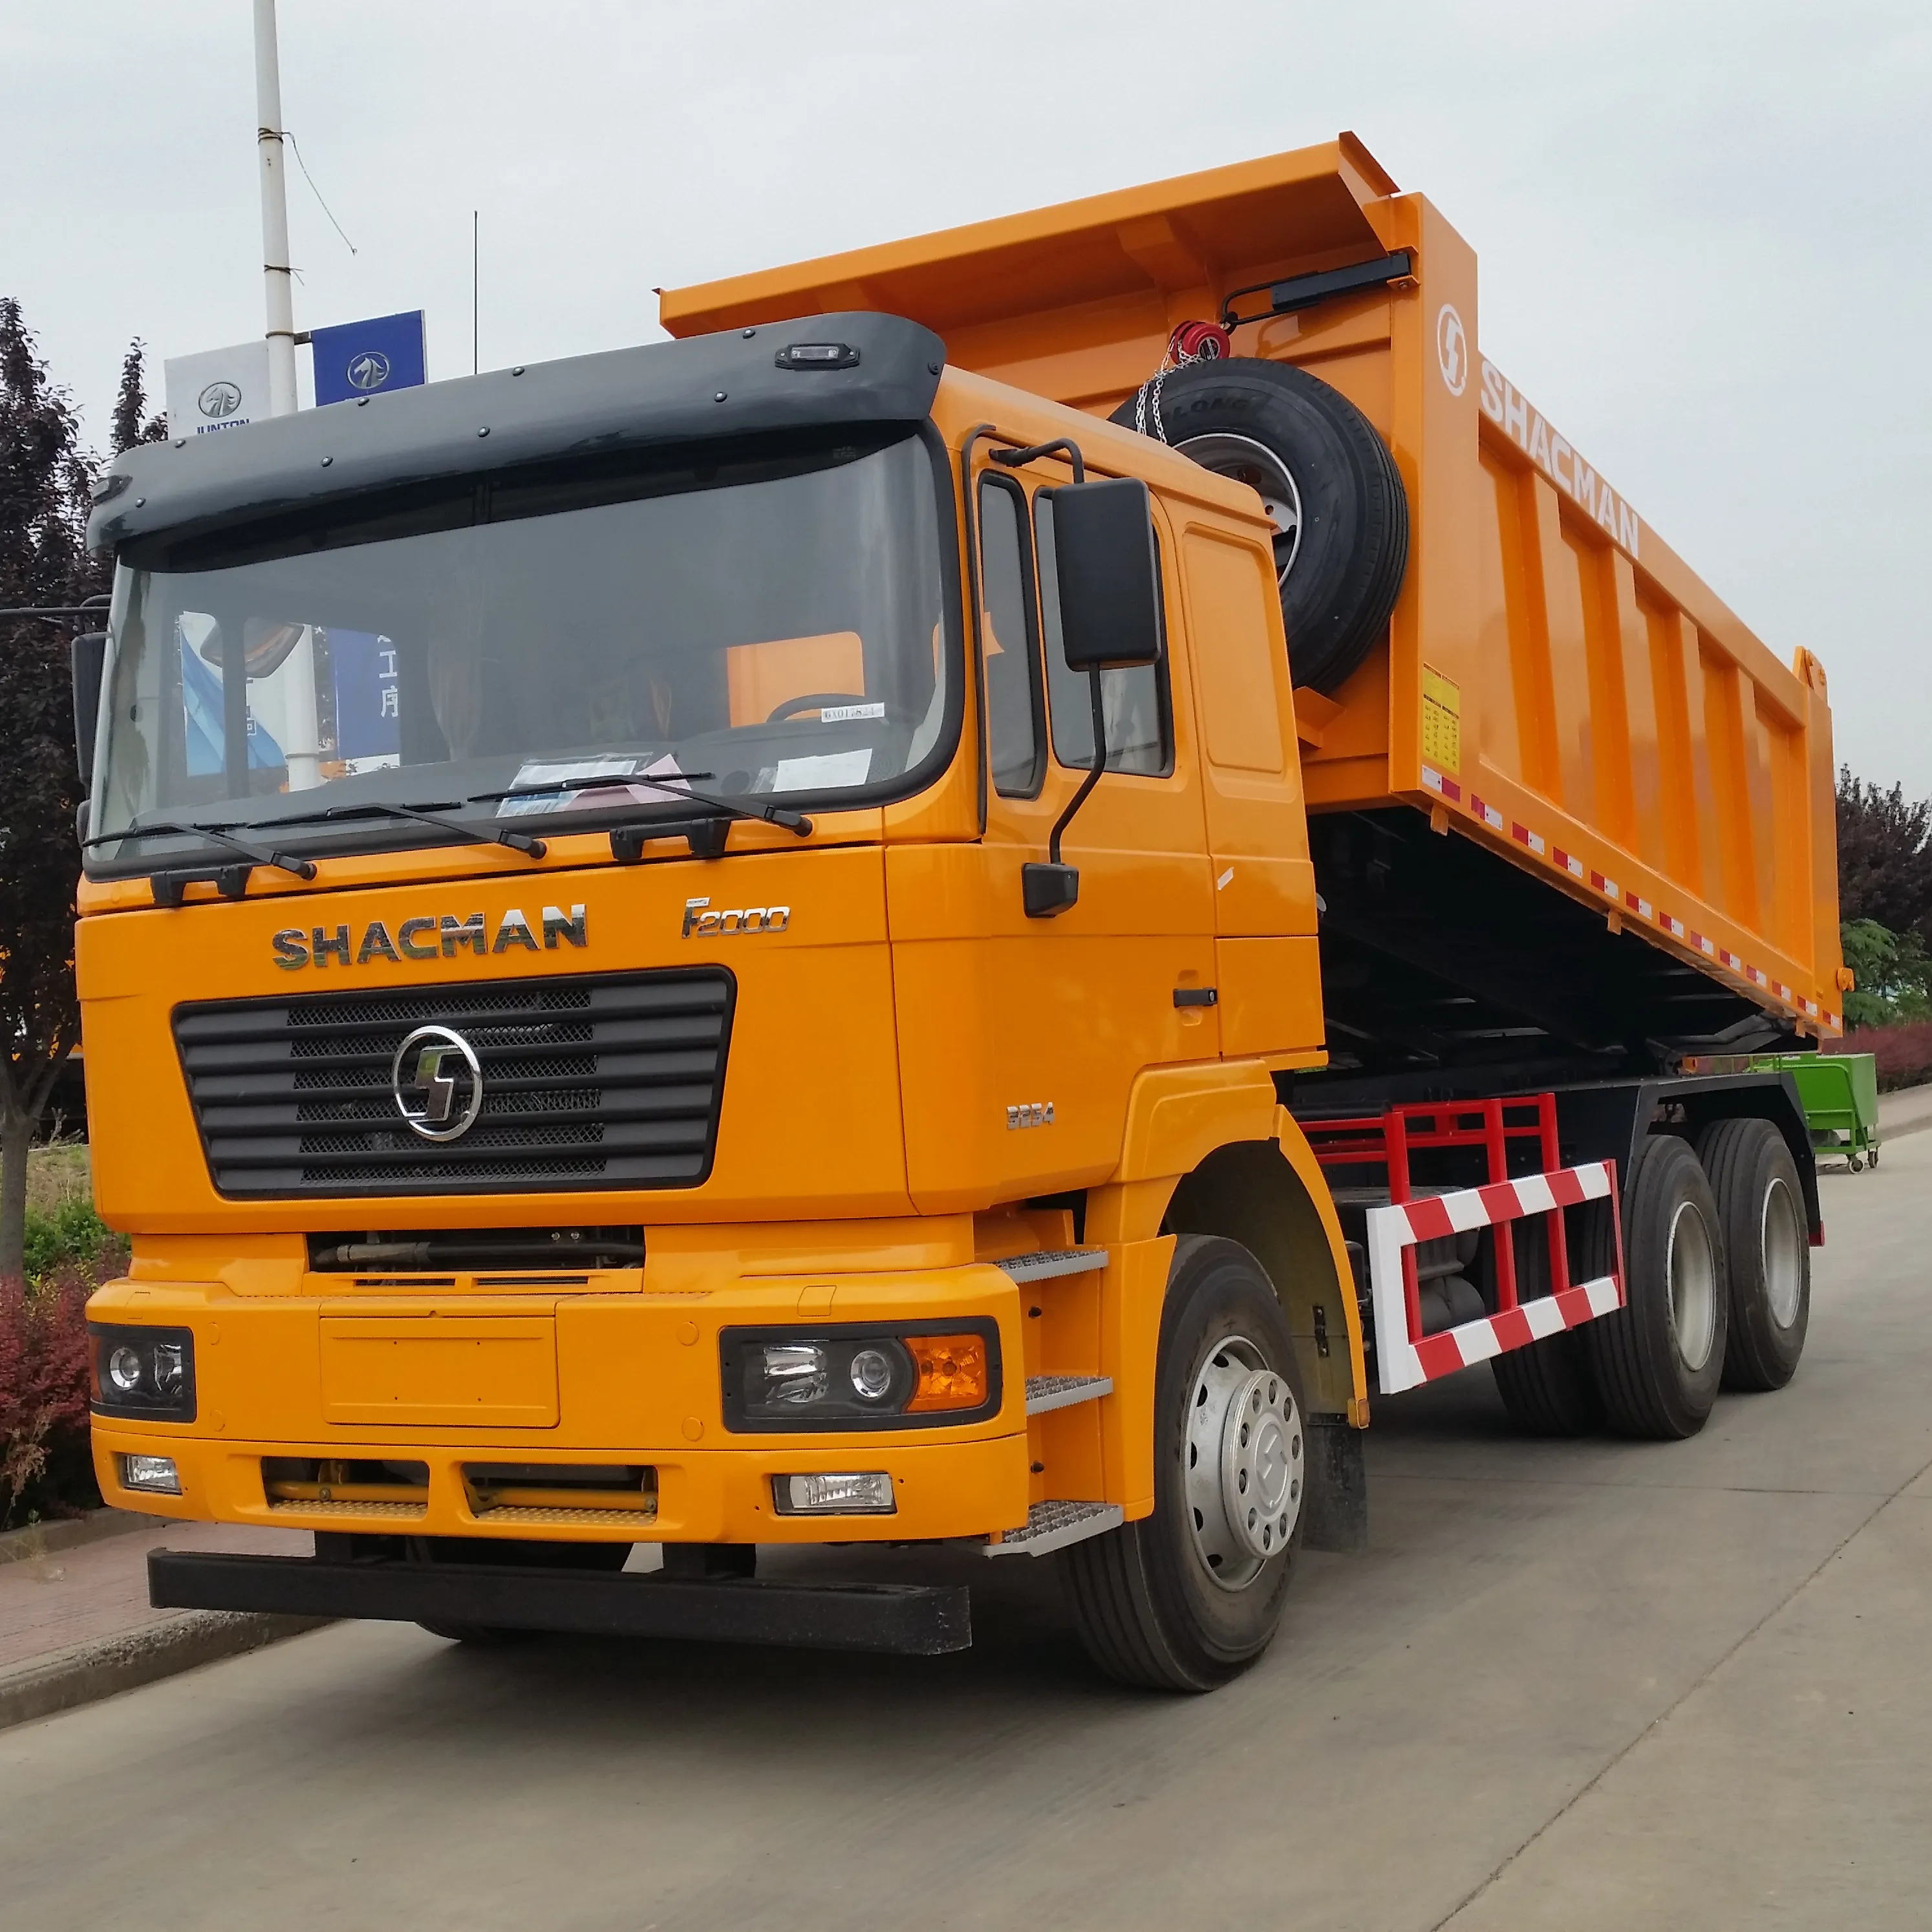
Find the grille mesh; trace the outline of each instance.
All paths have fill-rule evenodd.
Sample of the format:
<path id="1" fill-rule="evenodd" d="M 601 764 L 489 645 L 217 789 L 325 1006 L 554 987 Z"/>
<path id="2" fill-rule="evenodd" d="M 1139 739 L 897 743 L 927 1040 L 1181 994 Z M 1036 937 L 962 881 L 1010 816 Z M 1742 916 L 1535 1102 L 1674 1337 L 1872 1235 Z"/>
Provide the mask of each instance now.
<path id="1" fill-rule="evenodd" d="M 722 1094 L 734 994 L 729 974 L 705 968 L 432 987 L 182 1006 L 173 1016 L 176 1041 L 215 1186 L 232 1198 L 278 1198 L 680 1186 L 699 1184 L 709 1171 Z M 483 1102 L 475 1125 L 458 1140 L 439 1144 L 419 1137 L 402 1120 L 392 1090 L 392 1064 L 406 1035 L 424 1024 L 448 1027 L 469 1041 L 482 1069 Z"/>

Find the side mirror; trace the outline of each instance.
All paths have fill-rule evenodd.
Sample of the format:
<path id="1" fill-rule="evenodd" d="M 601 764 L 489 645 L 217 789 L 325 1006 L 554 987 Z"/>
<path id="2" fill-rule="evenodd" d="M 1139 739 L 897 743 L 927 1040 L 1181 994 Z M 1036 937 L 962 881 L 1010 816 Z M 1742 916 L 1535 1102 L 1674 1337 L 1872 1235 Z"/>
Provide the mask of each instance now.
<path id="1" fill-rule="evenodd" d="M 1078 902 L 1079 871 L 1060 860 L 1062 835 L 1106 770 L 1107 759 L 1102 674 L 1106 670 L 1154 666 L 1162 654 L 1161 594 L 1148 488 L 1138 478 L 1077 482 L 1052 492 L 1054 548 L 1064 657 L 1070 669 L 1088 676 L 1094 752 L 1088 774 L 1052 829 L 1048 862 L 1029 862 L 1022 866 L 1023 909 L 1028 918 L 1055 918 Z"/>
<path id="2" fill-rule="evenodd" d="M 94 748 L 108 634 L 104 631 L 78 634 L 70 644 L 70 656 L 77 766 L 83 788 L 92 789 Z"/>
<path id="3" fill-rule="evenodd" d="M 1099 480 L 1062 487 L 1053 492 L 1053 524 L 1064 653 L 1068 668 L 1082 673 L 1155 664 L 1160 659 L 1162 632 L 1160 591 L 1148 488 L 1138 478 Z"/>

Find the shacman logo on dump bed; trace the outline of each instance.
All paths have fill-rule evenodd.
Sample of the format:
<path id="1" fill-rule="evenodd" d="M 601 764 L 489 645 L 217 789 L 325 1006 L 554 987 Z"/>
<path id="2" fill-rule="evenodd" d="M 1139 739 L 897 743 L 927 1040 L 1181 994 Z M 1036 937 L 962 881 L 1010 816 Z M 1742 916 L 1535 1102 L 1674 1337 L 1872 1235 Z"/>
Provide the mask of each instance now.
<path id="1" fill-rule="evenodd" d="M 344 966 L 452 958 L 466 946 L 481 957 L 518 950 L 555 950 L 560 940 L 577 948 L 587 946 L 587 908 L 578 903 L 566 913 L 556 906 L 543 907 L 539 924 L 542 941 L 520 908 L 506 909 L 496 921 L 493 939 L 483 911 L 460 919 L 452 914 L 416 916 L 401 921 L 392 938 L 385 921 L 368 921 L 355 942 L 350 925 L 284 929 L 272 935 L 276 964 L 284 970 L 326 967 L 332 958 Z"/>
<path id="2" fill-rule="evenodd" d="M 1546 475 L 1635 560 L 1640 554 L 1640 521 L 1630 506 L 1620 497 L 1486 358 L 1480 364 L 1480 407 L 1492 422 L 1502 428 Z"/>

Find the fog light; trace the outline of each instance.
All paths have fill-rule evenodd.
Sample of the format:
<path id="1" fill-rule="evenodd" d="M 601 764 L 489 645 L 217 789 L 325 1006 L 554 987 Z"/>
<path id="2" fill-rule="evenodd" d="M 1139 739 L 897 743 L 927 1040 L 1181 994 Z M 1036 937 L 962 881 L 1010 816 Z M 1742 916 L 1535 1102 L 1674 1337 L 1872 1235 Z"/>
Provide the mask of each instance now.
<path id="1" fill-rule="evenodd" d="M 130 1396 L 137 1394 L 141 1387 L 142 1364 L 139 1354 L 133 1348 L 124 1346 L 113 1349 L 108 1364 L 108 1379 L 116 1393 Z"/>
<path id="2" fill-rule="evenodd" d="M 892 1480 L 888 1472 L 814 1473 L 778 1476 L 773 1478 L 774 1504 L 779 1515 L 842 1515 L 893 1514 L 896 1510 Z"/>
<path id="3" fill-rule="evenodd" d="M 177 1467 L 174 1460 L 164 1456 L 130 1454 L 121 1456 L 123 1486 L 130 1490 L 178 1496 L 182 1493 Z"/>

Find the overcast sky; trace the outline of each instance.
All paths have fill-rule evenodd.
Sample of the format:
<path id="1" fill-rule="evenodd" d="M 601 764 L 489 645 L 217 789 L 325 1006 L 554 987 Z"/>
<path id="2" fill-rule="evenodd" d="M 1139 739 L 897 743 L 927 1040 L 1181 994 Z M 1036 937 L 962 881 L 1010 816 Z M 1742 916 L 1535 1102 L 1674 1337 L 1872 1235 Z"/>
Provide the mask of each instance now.
<path id="1" fill-rule="evenodd" d="M 1932 642 L 1925 581 L 1932 510 L 1932 8 L 1923 0 L 1358 0 L 1215 5 L 1123 0 L 748 0 L 280 1 L 284 121 L 357 254 L 350 255 L 292 166 L 290 194 L 298 328 L 419 306 L 428 310 L 431 378 L 470 368 L 470 214 L 482 210 L 480 358 L 487 368 L 656 339 L 655 285 L 676 286 L 1256 156 L 1355 130 L 1404 188 L 1425 191 L 1478 250 L 1482 346 L 1779 655 L 1809 646 L 1829 670 L 1839 754 L 1863 776 L 1932 794 Z M 244 340 L 263 326 L 249 5 L 245 0 L 0 0 L 0 274 L 103 441 L 122 350 L 136 334 L 160 358 Z"/>

